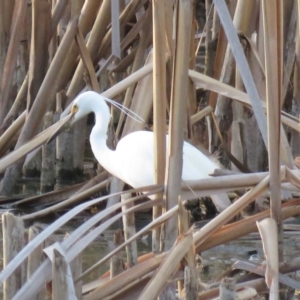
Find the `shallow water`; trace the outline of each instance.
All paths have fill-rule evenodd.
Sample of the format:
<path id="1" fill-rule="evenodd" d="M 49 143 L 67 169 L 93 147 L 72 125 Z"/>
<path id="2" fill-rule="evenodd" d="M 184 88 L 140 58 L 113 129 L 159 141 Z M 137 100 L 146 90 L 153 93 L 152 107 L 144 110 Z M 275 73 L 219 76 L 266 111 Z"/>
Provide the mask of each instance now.
<path id="1" fill-rule="evenodd" d="M 218 246 L 206 251 L 201 254 L 202 260 L 204 267 L 199 269 L 199 274 L 201 281 L 208 284 L 212 284 L 219 281 L 223 273 L 238 260 L 249 261 L 258 264 L 264 261 L 264 256 L 261 242 L 258 233 L 254 233 L 237 240 Z M 117 229 L 122 227 L 121 221 L 118 221 L 101 236 L 100 236 L 90 245 L 83 251 L 83 272 L 111 251 L 114 247 L 113 239 L 114 233 Z M 290 232 L 285 233 L 284 246 L 284 259 L 287 260 L 300 256 L 300 232 Z M 90 214 L 82 215 L 65 225 L 53 238 L 56 240 L 62 240 L 65 235 L 73 230 L 81 224 Z M 109 269 L 109 262 L 107 262 L 84 278 L 84 283 L 92 281 L 98 278 Z M 151 221 L 152 217 L 149 213 L 138 213 L 136 216 L 136 224 L 137 230 L 141 229 Z M 151 241 L 150 236 L 138 240 L 138 250 L 140 255 L 151 251 Z M 0 267 L 2 268 L 3 261 L 2 256 L 2 231 L 1 229 L 0 240 Z M 31 194 L 35 186 L 27 185 L 25 189 L 20 189 L 27 194 Z M 125 250 L 122 255 L 125 259 Z M 50 218 L 47 222 L 52 222 Z M 0 299 L 2 296 L 0 292 Z"/>

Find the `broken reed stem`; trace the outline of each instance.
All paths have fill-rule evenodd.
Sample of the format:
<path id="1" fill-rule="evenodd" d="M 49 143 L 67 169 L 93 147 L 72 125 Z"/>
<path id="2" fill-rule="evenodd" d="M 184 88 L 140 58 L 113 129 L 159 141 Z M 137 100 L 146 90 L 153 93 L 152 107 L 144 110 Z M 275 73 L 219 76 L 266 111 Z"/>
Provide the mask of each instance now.
<path id="1" fill-rule="evenodd" d="M 171 94 L 170 122 L 169 131 L 169 140 L 168 159 L 165 180 L 166 183 L 165 196 L 167 202 L 166 207 L 167 210 L 177 205 L 178 197 L 180 191 L 182 168 L 182 158 L 183 138 L 185 125 L 188 90 L 188 81 L 189 59 L 187 53 L 190 53 L 190 33 L 191 29 L 192 17 L 192 11 L 191 2 L 187 1 L 181 0 L 177 2 L 175 10 L 176 21 L 175 40 L 175 48 L 174 52 Z M 175 217 L 166 222 L 165 233 L 164 250 L 170 249 L 177 237 L 177 220 Z"/>
<path id="2" fill-rule="evenodd" d="M 181 262 L 180 269 L 184 272 L 185 276 L 183 281 L 178 281 L 178 294 L 180 298 L 193 299 L 197 299 L 198 289 L 198 277 L 196 267 L 196 260 L 195 262 L 196 256 L 195 249 L 194 245 L 191 245 L 186 254 L 184 259 Z M 181 199 L 179 199 L 178 204 L 178 212 L 179 236 L 182 236 L 188 232 L 189 228 L 190 220 L 189 215 L 187 211 L 184 207 L 182 203 Z"/>
<path id="3" fill-rule="evenodd" d="M 134 212 L 131 213 L 123 214 L 122 218 L 123 222 L 123 226 L 125 241 L 126 241 L 130 238 L 136 234 Z M 128 266 L 129 268 L 137 264 L 137 243 L 135 239 L 133 242 L 126 246 L 126 250 Z M 130 199 L 131 194 L 122 194 L 121 197 L 121 202 L 123 203 L 122 208 L 122 212 L 124 212 L 129 209 L 134 207 L 134 203 L 133 202 L 127 203 L 127 200 Z"/>
<path id="4" fill-rule="evenodd" d="M 276 221 L 278 228 L 278 233 L 279 261 L 282 261 L 283 257 L 283 235 L 281 209 L 280 171 L 279 173 L 280 163 L 280 128 L 281 122 L 280 118 L 281 104 L 280 98 L 281 96 L 282 74 L 281 72 L 282 68 L 282 24 L 280 16 L 280 1 L 275 0 L 271 0 L 272 4 L 264 0 L 262 3 L 263 23 L 264 33 L 264 45 L 265 53 L 269 53 L 265 57 L 266 89 L 268 133 L 268 155 L 270 175 L 271 209 L 271 216 Z M 275 58 L 278 63 L 274 65 Z M 272 46 L 276 44 L 275 48 Z"/>
<path id="5" fill-rule="evenodd" d="M 153 86 L 153 103 L 154 125 L 154 158 L 155 178 L 155 183 L 162 185 L 165 179 L 166 151 L 166 140 L 165 136 L 166 132 L 166 98 L 165 100 L 166 92 L 166 59 L 165 19 L 165 6 L 164 1 L 155 0 L 152 2 L 153 8 Z M 160 227 L 158 227 L 152 231 L 152 251 L 155 253 L 159 251 L 160 243 Z M 162 208 L 158 206 L 153 208 L 153 220 L 160 216 L 162 212 Z M 157 198 L 161 198 L 162 194 L 154 196 Z"/>

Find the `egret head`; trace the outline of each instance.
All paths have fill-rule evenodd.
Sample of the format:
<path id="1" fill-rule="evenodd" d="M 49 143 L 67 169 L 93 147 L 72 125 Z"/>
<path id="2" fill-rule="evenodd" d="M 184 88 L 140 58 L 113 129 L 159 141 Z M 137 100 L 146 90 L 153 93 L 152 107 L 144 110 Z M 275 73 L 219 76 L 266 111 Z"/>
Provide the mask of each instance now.
<path id="1" fill-rule="evenodd" d="M 109 109 L 103 97 L 97 93 L 92 91 L 88 91 L 81 94 L 75 99 L 72 105 L 71 111 L 69 115 L 62 120 L 60 120 L 61 124 L 48 140 L 47 143 L 51 141 L 65 128 L 73 124 L 82 118 L 90 113 L 94 112 L 95 114 L 100 113 L 102 118 L 105 123 L 109 123 L 110 118 L 110 114 Z"/>
<path id="2" fill-rule="evenodd" d="M 100 113 L 103 115 L 108 116 L 110 119 L 110 114 L 108 106 L 105 101 L 103 97 L 97 93 L 92 91 L 88 91 L 81 94 L 77 97 L 76 98 L 73 103 L 70 114 L 72 116 L 71 119 L 71 124 L 73 124 L 82 118 L 90 113 L 94 112 L 95 114 Z"/>

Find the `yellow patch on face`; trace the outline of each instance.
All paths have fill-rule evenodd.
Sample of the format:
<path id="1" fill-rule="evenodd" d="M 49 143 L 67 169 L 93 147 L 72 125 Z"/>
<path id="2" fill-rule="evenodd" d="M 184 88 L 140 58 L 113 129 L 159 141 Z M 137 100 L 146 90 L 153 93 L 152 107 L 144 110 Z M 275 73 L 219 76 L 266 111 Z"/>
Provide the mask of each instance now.
<path id="1" fill-rule="evenodd" d="M 74 114 L 79 110 L 77 104 L 74 104 L 73 107 L 72 105 L 71 114 Z"/>

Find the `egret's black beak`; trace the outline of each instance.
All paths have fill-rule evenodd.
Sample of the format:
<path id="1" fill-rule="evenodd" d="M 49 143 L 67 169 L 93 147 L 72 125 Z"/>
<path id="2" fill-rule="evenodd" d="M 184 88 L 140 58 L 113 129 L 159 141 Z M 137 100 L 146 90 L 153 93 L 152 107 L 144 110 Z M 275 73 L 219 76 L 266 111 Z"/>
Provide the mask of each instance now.
<path id="1" fill-rule="evenodd" d="M 62 131 L 70 126 L 74 116 L 77 111 L 78 110 L 76 110 L 72 108 L 71 112 L 64 122 L 59 126 L 56 130 L 49 138 L 46 143 L 46 145 L 47 145 L 57 137 Z"/>

